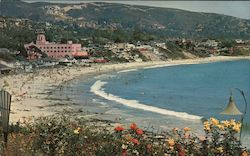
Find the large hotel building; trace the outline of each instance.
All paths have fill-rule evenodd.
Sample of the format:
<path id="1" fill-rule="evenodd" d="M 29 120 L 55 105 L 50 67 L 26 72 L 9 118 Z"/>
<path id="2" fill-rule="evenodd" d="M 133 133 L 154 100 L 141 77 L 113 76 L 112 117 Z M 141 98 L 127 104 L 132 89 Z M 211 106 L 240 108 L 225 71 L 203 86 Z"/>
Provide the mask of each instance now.
<path id="1" fill-rule="evenodd" d="M 35 50 L 31 50 L 31 47 L 35 47 L 34 46 L 40 50 L 48 55 L 48 57 L 55 58 L 62 58 L 67 56 L 82 55 L 82 56 L 87 55 L 87 53 L 81 51 L 81 44 L 73 44 L 72 41 L 68 41 L 67 44 L 65 44 L 50 42 L 46 41 L 46 40 L 45 36 L 43 32 L 39 33 L 38 33 L 36 41 L 36 43 L 31 42 L 33 43 L 25 44 L 24 46 L 28 53 L 28 57 L 29 55 L 31 60 L 33 56 L 34 58 L 38 54 L 33 51 Z"/>

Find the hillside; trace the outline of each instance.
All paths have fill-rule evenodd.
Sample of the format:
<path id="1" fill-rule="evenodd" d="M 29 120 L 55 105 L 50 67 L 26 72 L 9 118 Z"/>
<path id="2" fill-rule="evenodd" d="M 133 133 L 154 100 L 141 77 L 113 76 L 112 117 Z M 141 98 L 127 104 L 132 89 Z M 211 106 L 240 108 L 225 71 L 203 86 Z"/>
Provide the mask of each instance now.
<path id="1" fill-rule="evenodd" d="M 53 23 L 59 23 L 62 25 L 68 25 L 70 24 L 79 29 L 92 31 L 88 29 L 97 29 L 114 30 L 121 29 L 125 30 L 129 33 L 132 33 L 136 28 L 146 33 L 151 33 L 157 36 L 201 38 L 207 37 L 212 38 L 246 38 L 250 36 L 250 20 L 247 20 L 234 17 L 217 14 L 192 12 L 175 9 L 150 7 L 144 6 L 135 6 L 122 4 L 102 3 L 101 2 L 81 4 L 60 4 L 38 3 L 27 3 L 15 0 L 2 0 L 0 7 L 0 15 L 21 18 L 27 18 L 36 21 L 47 21 Z"/>

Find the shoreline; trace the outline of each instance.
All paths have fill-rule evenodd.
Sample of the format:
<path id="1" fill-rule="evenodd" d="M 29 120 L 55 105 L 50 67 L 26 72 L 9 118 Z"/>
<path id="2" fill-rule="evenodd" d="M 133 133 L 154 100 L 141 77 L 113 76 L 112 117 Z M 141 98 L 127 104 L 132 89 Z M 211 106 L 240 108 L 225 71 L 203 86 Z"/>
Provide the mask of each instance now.
<path id="1" fill-rule="evenodd" d="M 68 104 L 62 105 L 60 102 L 64 103 L 68 101 L 66 98 L 64 102 L 62 99 L 53 99 L 52 91 L 62 86 L 69 81 L 71 81 L 80 77 L 92 77 L 106 73 L 113 72 L 127 72 L 132 70 L 144 68 L 144 69 L 171 66 L 177 65 L 194 64 L 208 63 L 224 61 L 230 61 L 246 59 L 250 60 L 250 56 L 237 57 L 225 56 L 218 56 L 216 57 L 201 58 L 195 59 L 173 60 L 169 61 L 149 62 L 117 63 L 119 64 L 95 64 L 90 67 L 70 67 L 42 69 L 37 71 L 33 73 L 25 73 L 14 75 L 10 75 L 2 77 L 0 81 L 0 87 L 5 86 L 4 89 L 10 92 L 12 96 L 11 111 L 10 118 L 10 122 L 13 123 L 28 117 L 35 117 L 51 115 L 61 112 L 66 109 L 72 104 Z M 57 105 L 59 101 L 60 105 Z"/>

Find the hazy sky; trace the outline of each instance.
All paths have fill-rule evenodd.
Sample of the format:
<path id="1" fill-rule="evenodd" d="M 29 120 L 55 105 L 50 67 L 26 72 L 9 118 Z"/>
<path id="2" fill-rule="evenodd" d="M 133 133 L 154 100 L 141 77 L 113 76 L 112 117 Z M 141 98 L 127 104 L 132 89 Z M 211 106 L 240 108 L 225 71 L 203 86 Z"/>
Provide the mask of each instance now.
<path id="1" fill-rule="evenodd" d="M 132 1 L 134 0 L 126 1 L 115 1 L 117 0 L 109 1 L 105 1 L 105 0 L 102 2 L 110 2 L 128 4 L 139 5 L 154 6 L 158 7 L 175 8 L 192 11 L 203 12 L 219 13 L 222 14 L 234 16 L 247 19 L 250 19 L 250 1 Z M 67 2 L 67 3 L 71 2 L 75 3 L 84 2 L 92 2 L 94 1 L 78 0 L 29 0 L 24 0 L 29 2 L 33 1 L 60 2 Z"/>

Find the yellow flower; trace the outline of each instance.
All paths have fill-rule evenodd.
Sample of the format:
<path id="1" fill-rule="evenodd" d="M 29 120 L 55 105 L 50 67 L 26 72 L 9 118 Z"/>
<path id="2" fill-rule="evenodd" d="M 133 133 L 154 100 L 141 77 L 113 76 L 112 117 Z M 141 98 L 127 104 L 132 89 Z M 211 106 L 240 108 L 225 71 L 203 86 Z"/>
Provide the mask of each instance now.
<path id="1" fill-rule="evenodd" d="M 223 147 L 218 147 L 217 150 L 221 153 L 223 153 L 224 149 L 223 151 Z"/>
<path id="2" fill-rule="evenodd" d="M 216 126 L 221 130 L 224 130 L 225 126 L 224 128 L 224 125 L 220 124 Z"/>
<path id="3" fill-rule="evenodd" d="M 227 129 L 230 125 L 230 122 L 226 120 L 221 122 Z"/>
<path id="4" fill-rule="evenodd" d="M 213 125 L 218 125 L 219 123 L 219 121 L 218 120 L 214 118 L 210 118 L 211 121 Z"/>
<path id="5" fill-rule="evenodd" d="M 80 127 L 78 127 L 78 128 L 74 130 L 74 134 L 79 134 L 80 132 Z"/>
<path id="6" fill-rule="evenodd" d="M 192 130 L 188 127 L 183 128 L 184 131 L 186 132 Z"/>
<path id="7" fill-rule="evenodd" d="M 204 130 L 207 131 L 211 131 L 210 124 L 208 121 L 205 121 L 204 124 Z"/>
<path id="8" fill-rule="evenodd" d="M 234 125 L 233 125 L 232 129 L 238 133 L 239 131 L 240 133 L 241 126 L 241 125 L 242 124 L 238 123 Z"/>
<path id="9" fill-rule="evenodd" d="M 206 127 L 205 125 L 204 130 L 210 132 L 211 130 L 211 128 L 207 126 Z"/>
<path id="10" fill-rule="evenodd" d="M 231 119 L 229 122 L 230 126 L 234 126 L 236 123 L 234 119 Z"/>
<path id="11" fill-rule="evenodd" d="M 169 146 L 174 146 L 175 144 L 175 140 L 173 139 L 168 139 L 167 142 Z"/>

